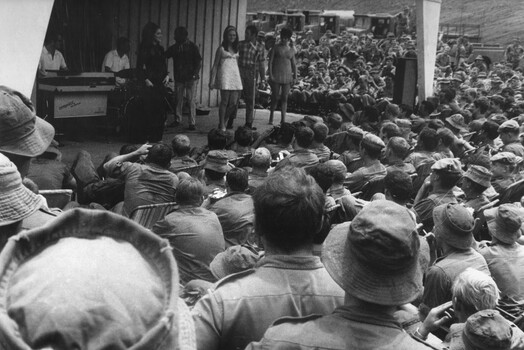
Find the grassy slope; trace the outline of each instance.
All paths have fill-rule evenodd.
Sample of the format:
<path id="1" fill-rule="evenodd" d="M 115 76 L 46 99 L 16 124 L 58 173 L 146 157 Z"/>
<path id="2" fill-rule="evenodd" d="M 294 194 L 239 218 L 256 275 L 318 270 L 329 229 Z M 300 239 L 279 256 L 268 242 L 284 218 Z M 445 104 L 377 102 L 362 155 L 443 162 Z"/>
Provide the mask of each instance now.
<path id="1" fill-rule="evenodd" d="M 519 36 L 524 42 L 524 0 L 443 0 L 441 11 L 441 23 L 457 24 L 462 23 L 481 24 L 481 36 L 484 43 L 508 44 L 514 36 Z M 413 0 L 248 0 L 248 11 L 267 10 L 273 10 L 288 8 L 318 9 L 349 10 L 354 10 L 358 13 L 399 12 L 406 6 L 415 4 Z"/>

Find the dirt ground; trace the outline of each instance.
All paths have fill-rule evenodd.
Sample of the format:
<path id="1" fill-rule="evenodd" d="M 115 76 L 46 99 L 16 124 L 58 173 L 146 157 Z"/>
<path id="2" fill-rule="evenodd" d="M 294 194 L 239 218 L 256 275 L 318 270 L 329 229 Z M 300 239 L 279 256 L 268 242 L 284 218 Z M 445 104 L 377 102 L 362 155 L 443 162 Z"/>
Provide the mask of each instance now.
<path id="1" fill-rule="evenodd" d="M 98 118 L 81 118 L 71 119 L 64 122 L 56 128 L 59 135 L 56 138 L 61 144 L 59 149 L 62 153 L 62 160 L 70 167 L 77 153 L 81 150 L 85 150 L 91 153 L 95 166 L 98 166 L 103 160 L 106 154 L 110 152 L 119 152 L 121 146 L 127 143 L 115 132 L 113 128 L 109 130 L 103 116 Z M 164 142 L 170 142 L 176 134 L 181 133 L 188 135 L 191 141 L 192 146 L 196 147 L 200 147 L 207 144 L 207 132 L 218 125 L 218 108 L 213 108 L 208 115 L 201 116 L 197 114 L 196 121 L 197 131 L 188 131 L 184 129 L 187 127 L 187 119 L 184 120 L 181 125 L 176 128 L 170 127 L 166 127 L 163 137 Z M 268 123 L 269 117 L 269 110 L 257 109 L 255 113 L 254 127 L 256 127 L 258 132 L 262 132 L 271 127 Z M 234 124 L 235 128 L 245 123 L 245 109 L 239 109 L 237 118 Z M 288 113 L 286 120 L 292 122 L 301 119 L 302 115 Z M 280 111 L 275 112 L 275 121 L 280 121 Z M 173 122 L 173 115 L 168 115 L 167 124 Z"/>

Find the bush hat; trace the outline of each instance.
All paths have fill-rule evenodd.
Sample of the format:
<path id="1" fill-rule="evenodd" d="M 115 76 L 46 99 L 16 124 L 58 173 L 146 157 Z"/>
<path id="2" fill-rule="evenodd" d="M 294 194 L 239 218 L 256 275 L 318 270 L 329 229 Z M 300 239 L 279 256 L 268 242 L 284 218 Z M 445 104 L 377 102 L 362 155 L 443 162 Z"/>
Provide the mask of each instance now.
<path id="1" fill-rule="evenodd" d="M 361 144 L 368 146 L 372 148 L 379 149 L 379 150 L 385 148 L 385 143 L 377 136 L 371 133 L 366 133 L 363 137 L 361 142 L 363 143 Z"/>
<path id="2" fill-rule="evenodd" d="M 364 136 L 365 132 L 360 128 L 355 126 L 351 127 L 347 130 L 348 137 L 355 138 L 355 139 L 362 140 Z"/>
<path id="3" fill-rule="evenodd" d="M 5 226 L 19 221 L 28 217 L 45 204 L 43 198 L 35 194 L 23 185 L 21 176 L 16 167 L 6 156 L 0 154 L 0 226 Z"/>
<path id="4" fill-rule="evenodd" d="M 455 158 L 444 158 L 435 162 L 431 167 L 432 170 L 437 170 L 446 172 L 451 173 L 460 173 L 462 172 L 461 168 L 461 164 L 459 160 Z"/>
<path id="5" fill-rule="evenodd" d="M 518 122 L 512 119 L 504 122 L 499 126 L 498 131 L 499 133 L 509 131 L 519 131 L 519 126 Z"/>
<path id="6" fill-rule="evenodd" d="M 467 320 L 462 335 L 465 350 L 509 350 L 512 346 L 513 331 L 510 323 L 496 310 L 488 310 L 490 309 L 480 311 L 472 315 Z"/>
<path id="7" fill-rule="evenodd" d="M 468 169 L 463 176 L 476 183 L 484 187 L 489 188 L 491 185 L 491 176 L 493 175 L 489 170 L 482 166 L 476 165 L 471 165 Z"/>
<path id="8" fill-rule="evenodd" d="M 514 153 L 510 152 L 499 152 L 490 158 L 491 162 L 499 162 L 507 164 L 514 165 L 518 164 L 522 159 L 522 158 L 515 155 Z"/>
<path id="9" fill-rule="evenodd" d="M 253 268 L 260 258 L 255 252 L 245 247 L 238 245 L 227 248 L 224 252 L 219 253 L 210 264 L 210 269 L 212 273 L 217 279 L 221 279 L 231 274 L 239 272 Z"/>
<path id="10" fill-rule="evenodd" d="M 488 228 L 491 235 L 503 243 L 508 244 L 513 244 L 519 239 L 522 233 L 522 211 L 513 204 L 502 204 L 501 206 L 488 209 L 483 212 L 486 219 Z"/>
<path id="11" fill-rule="evenodd" d="M 204 169 L 209 169 L 221 173 L 226 173 L 231 169 L 228 165 L 228 156 L 225 151 L 217 150 L 209 151 L 205 159 Z"/>
<path id="12" fill-rule="evenodd" d="M 468 130 L 467 124 L 465 122 L 464 117 L 460 114 L 453 114 L 445 119 L 450 125 L 462 132 L 467 132 Z"/>
<path id="13" fill-rule="evenodd" d="M 434 232 L 435 236 L 454 248 L 465 250 L 471 247 L 473 240 L 473 236 L 472 232 L 475 222 L 473 216 L 463 205 L 449 203 L 440 205 L 434 208 L 433 212 L 434 228 Z"/>
<path id="14" fill-rule="evenodd" d="M 391 306 L 404 304 L 412 301 L 422 292 L 422 274 L 419 263 L 420 242 L 416 230 L 416 223 L 408 209 L 391 201 L 383 200 L 377 200 L 370 203 L 361 210 L 351 223 L 346 223 L 336 226 L 327 237 L 324 243 L 322 256 L 325 267 L 336 283 L 349 294 L 361 300 L 375 304 Z"/>
<path id="15" fill-rule="evenodd" d="M 34 157 L 40 155 L 47 149 L 54 137 L 55 131 L 52 125 L 40 118 L 36 116 L 33 106 L 30 100 L 22 94 L 5 86 L 0 86 L 0 151 L 27 157 Z"/>
<path id="16" fill-rule="evenodd" d="M 2 298 L 11 302 L 0 304 L 0 344 L 11 350 L 25 350 L 33 348 L 96 349 L 108 348 L 119 350 L 173 349 L 177 346 L 179 317 L 178 278 L 177 266 L 168 242 L 131 220 L 106 211 L 75 209 L 64 213 L 55 220 L 40 228 L 23 232 L 10 238 L 0 256 L 0 277 L 4 283 L 0 287 Z"/>

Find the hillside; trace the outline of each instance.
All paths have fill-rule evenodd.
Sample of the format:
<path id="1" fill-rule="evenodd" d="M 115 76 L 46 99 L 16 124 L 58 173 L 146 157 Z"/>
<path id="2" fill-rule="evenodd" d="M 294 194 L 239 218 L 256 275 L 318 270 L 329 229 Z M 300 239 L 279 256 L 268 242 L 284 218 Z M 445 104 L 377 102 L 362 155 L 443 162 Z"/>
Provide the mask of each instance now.
<path id="1" fill-rule="evenodd" d="M 524 0 L 461 0 L 457 1 L 449 0 L 443 0 L 441 11 L 441 24 L 481 24 L 481 34 L 483 43 L 497 43 L 505 45 L 509 43 L 514 36 L 519 36 L 524 43 Z M 276 10 L 288 8 L 347 10 L 353 10 L 357 13 L 375 13 L 386 12 L 395 13 L 400 11 L 405 7 L 415 4 L 413 0 L 248 0 L 248 12 L 262 10 Z"/>

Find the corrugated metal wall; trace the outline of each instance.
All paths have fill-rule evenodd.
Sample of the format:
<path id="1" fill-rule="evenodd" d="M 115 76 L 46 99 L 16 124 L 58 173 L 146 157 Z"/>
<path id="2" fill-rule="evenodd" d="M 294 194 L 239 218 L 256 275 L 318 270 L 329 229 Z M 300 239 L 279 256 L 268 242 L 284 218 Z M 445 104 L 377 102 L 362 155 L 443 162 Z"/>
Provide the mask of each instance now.
<path id="1" fill-rule="evenodd" d="M 218 106 L 218 94 L 216 90 L 209 91 L 209 76 L 216 49 L 220 44 L 223 30 L 229 25 L 237 26 L 241 40 L 244 35 L 247 0 L 113 0 L 113 23 L 112 38 L 114 44 L 119 36 L 124 36 L 130 38 L 131 48 L 130 59 L 132 68 L 136 63 L 136 53 L 140 39 L 140 33 L 144 25 L 150 21 L 157 23 L 162 28 L 163 38 L 162 45 L 166 48 L 174 43 L 174 29 L 179 26 L 185 26 L 189 33 L 189 39 L 198 45 L 203 59 L 203 66 L 198 88 L 197 101 L 203 105 Z M 170 60 L 169 69 L 172 73 L 172 64 Z"/>

